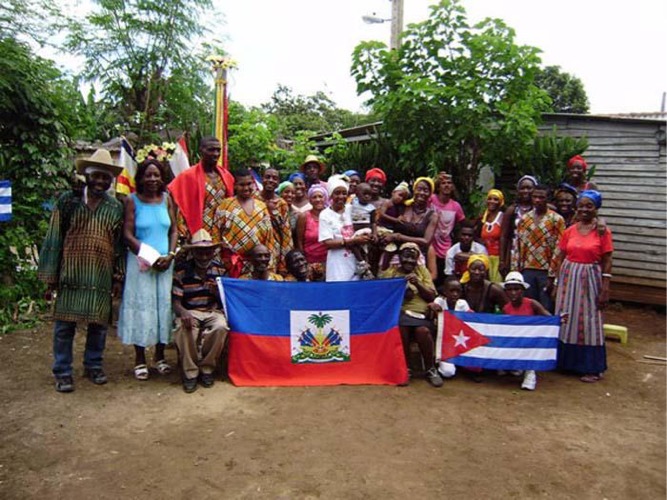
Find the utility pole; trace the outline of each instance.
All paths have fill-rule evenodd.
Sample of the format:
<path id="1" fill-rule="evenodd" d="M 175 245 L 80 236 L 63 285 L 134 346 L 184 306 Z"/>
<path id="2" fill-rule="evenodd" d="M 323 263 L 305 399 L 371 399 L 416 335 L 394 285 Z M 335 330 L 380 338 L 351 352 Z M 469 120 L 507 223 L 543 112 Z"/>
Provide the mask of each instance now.
<path id="1" fill-rule="evenodd" d="M 400 45 L 400 39 L 403 27 L 403 0 L 390 0 L 392 3 L 391 30 L 390 45 L 390 50 L 398 49 Z"/>

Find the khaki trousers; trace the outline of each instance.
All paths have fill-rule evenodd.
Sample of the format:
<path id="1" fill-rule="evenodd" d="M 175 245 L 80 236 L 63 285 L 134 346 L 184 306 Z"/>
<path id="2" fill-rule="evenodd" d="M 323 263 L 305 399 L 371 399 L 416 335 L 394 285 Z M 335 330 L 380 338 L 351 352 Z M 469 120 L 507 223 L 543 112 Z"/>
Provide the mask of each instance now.
<path id="1" fill-rule="evenodd" d="M 179 358 L 184 376 L 189 379 L 197 378 L 200 373 L 209 374 L 215 370 L 225 344 L 228 332 L 228 325 L 224 314 L 219 311 L 207 311 L 189 310 L 193 318 L 193 329 L 189 331 L 183 327 L 181 320 L 177 318 L 174 339 L 179 351 Z"/>

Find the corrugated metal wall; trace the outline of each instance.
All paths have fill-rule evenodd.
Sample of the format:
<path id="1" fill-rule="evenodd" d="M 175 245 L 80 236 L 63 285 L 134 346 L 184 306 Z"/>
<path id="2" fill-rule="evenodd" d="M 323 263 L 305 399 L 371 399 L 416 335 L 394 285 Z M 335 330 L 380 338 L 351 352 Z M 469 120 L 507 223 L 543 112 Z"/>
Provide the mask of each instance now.
<path id="1" fill-rule="evenodd" d="M 654 287 L 664 290 L 667 286 L 667 171 L 665 151 L 665 122 L 650 120 L 634 120 L 599 117 L 563 115 L 545 115 L 544 131 L 550 131 L 553 126 L 558 126 L 558 135 L 586 136 L 590 146 L 584 155 L 588 163 L 597 166 L 593 180 L 603 194 L 603 206 L 600 213 L 607 221 L 613 233 L 615 246 L 613 269 L 613 283 Z"/>

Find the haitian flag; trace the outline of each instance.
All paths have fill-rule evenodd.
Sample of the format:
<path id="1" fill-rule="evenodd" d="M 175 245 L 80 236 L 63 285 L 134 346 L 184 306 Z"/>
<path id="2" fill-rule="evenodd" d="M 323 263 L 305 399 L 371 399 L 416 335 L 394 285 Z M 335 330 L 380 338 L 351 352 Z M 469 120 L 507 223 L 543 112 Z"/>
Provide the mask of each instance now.
<path id="1" fill-rule="evenodd" d="M 561 319 L 559 316 L 524 316 L 453 312 L 446 312 L 438 323 L 437 353 L 449 362 L 461 366 L 501 370 L 525 370 L 548 371 L 556 368 L 557 349 Z M 452 351 L 452 344 L 455 344 L 456 351 Z M 455 355 L 447 359 L 444 355 Z"/>
<path id="2" fill-rule="evenodd" d="M 378 384 L 397 385 L 407 381 L 407 371 L 398 324 L 398 320 L 405 289 L 405 281 L 401 279 L 360 281 L 352 282 L 306 283 L 222 278 L 218 283 L 230 327 L 228 370 L 231 381 L 238 386 L 297 386 Z"/>

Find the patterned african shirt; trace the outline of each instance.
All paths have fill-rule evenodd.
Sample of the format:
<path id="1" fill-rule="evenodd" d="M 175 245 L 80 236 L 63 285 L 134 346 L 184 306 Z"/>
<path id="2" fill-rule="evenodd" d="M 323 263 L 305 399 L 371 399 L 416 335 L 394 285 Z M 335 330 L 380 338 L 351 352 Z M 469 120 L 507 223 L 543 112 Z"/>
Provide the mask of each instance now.
<path id="1" fill-rule="evenodd" d="M 251 272 L 251 263 L 245 259 L 246 254 L 258 244 L 262 244 L 269 249 L 274 249 L 273 231 L 269 214 L 266 206 L 261 200 L 254 200 L 254 210 L 250 215 L 246 213 L 236 197 L 223 199 L 215 214 L 215 221 L 211 233 L 213 241 L 222 242 L 223 246 L 240 255 L 244 259 L 242 273 Z M 231 262 L 224 262 L 227 267 L 231 266 Z"/>
<path id="2" fill-rule="evenodd" d="M 215 216 L 216 211 L 218 207 L 227 196 L 226 189 L 222 179 L 219 175 L 214 181 L 208 175 L 206 179 L 203 214 L 202 217 L 203 229 L 207 230 L 212 237 L 215 243 L 221 242 L 215 238 L 213 229 Z M 191 236 L 186 221 L 179 209 L 177 216 L 177 226 L 180 242 L 190 242 Z"/>
<path id="3" fill-rule="evenodd" d="M 267 204 L 267 212 L 269 213 L 273 230 L 273 239 L 274 243 L 273 248 L 268 247 L 272 254 L 277 272 L 284 276 L 288 273 L 285 259 L 286 255 L 293 247 L 292 232 L 290 222 L 290 211 L 289 204 L 283 199 L 279 197 L 273 199 L 275 204 L 273 209 L 269 209 Z M 266 204 L 260 193 L 256 193 L 254 198 Z"/>
<path id="4" fill-rule="evenodd" d="M 88 322 L 103 325 L 109 324 L 111 317 L 113 279 L 122 281 L 125 271 L 125 246 L 122 238 L 123 208 L 119 201 L 105 193 L 98 206 L 93 211 L 73 191 L 62 195 L 55 204 L 46 237 L 40 253 L 38 273 L 40 279 L 48 284 L 57 285 L 58 294 L 56 300 L 54 318 L 61 321 Z"/>
<path id="5" fill-rule="evenodd" d="M 522 217 L 517 226 L 517 235 L 518 251 L 512 255 L 512 270 L 522 271 L 526 269 L 545 270 L 549 272 L 549 276 L 555 276 L 556 270 L 554 257 L 560 240 L 565 229 L 565 223 L 563 218 L 553 210 L 548 209 L 538 222 L 536 218 L 535 210 L 531 210 Z"/>

